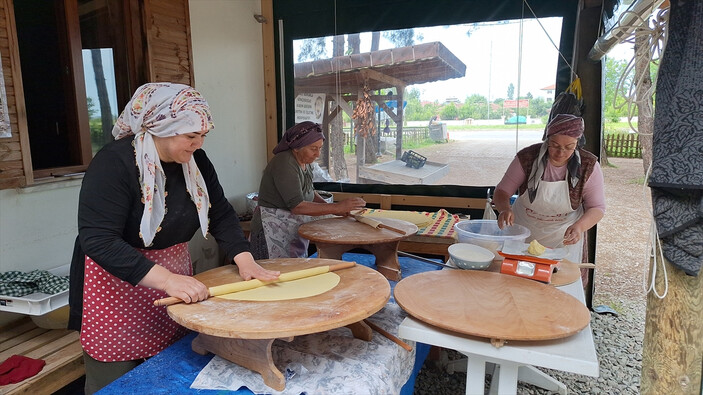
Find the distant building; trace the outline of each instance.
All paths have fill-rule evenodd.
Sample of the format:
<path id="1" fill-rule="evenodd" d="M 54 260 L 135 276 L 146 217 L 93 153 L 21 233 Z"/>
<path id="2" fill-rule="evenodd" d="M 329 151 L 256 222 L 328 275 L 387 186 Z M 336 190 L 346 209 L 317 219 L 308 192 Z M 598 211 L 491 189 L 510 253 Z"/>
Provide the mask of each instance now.
<path id="1" fill-rule="evenodd" d="M 540 89 L 542 92 L 541 96 L 547 100 L 545 101 L 550 101 L 554 100 L 555 95 L 554 94 L 556 86 L 557 85 L 553 84 L 548 86 L 541 88 Z"/>

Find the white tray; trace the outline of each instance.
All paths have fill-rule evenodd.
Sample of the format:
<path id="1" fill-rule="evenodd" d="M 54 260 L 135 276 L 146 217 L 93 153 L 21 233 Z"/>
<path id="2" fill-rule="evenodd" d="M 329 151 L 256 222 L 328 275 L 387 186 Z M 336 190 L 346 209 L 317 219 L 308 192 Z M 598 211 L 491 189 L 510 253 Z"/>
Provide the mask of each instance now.
<path id="1" fill-rule="evenodd" d="M 37 316 L 45 314 L 68 304 L 69 289 L 57 294 L 51 295 L 39 292 L 19 297 L 0 295 L 0 311 Z M 68 276 L 70 272 L 70 264 L 69 264 L 46 270 L 57 276 Z"/>

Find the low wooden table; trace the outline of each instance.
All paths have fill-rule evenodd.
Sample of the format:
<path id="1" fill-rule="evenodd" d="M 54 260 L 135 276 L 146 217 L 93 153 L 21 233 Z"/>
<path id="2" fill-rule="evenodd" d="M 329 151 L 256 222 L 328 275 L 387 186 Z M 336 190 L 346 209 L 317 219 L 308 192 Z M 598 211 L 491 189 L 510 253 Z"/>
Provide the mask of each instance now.
<path id="1" fill-rule="evenodd" d="M 371 340 L 371 329 L 362 321 L 381 309 L 390 298 L 390 286 L 387 280 L 373 269 L 358 265 L 352 268 L 335 271 L 340 277 L 340 283 L 331 290 L 316 296 L 292 300 L 259 302 L 230 300 L 214 297 L 198 303 L 173 305 L 168 307 L 168 315 L 178 323 L 200 333 L 192 342 L 192 349 L 202 355 L 210 352 L 261 374 L 265 384 L 281 392 L 285 387 L 285 379 L 273 362 L 271 354 L 272 343 L 278 338 L 289 342 L 296 336 L 320 332 L 345 326 L 350 328 L 356 339 Z M 282 258 L 258 261 L 264 268 L 286 272 L 319 266 L 336 264 L 340 261 L 325 259 Z M 207 271 L 194 276 L 209 287 L 242 281 L 234 264 Z"/>
<path id="2" fill-rule="evenodd" d="M 361 223 L 350 217 L 337 217 L 308 222 L 299 227 L 299 235 L 315 243 L 317 247 L 319 258 L 341 259 L 343 253 L 356 248 L 366 249 L 374 255 L 376 259 L 377 270 L 390 280 L 397 281 L 401 279 L 400 267 L 397 254 L 399 242 L 415 234 L 418 230 L 417 226 L 409 222 L 395 219 L 383 218 L 373 218 L 387 225 L 404 231 L 405 235 L 383 228 L 377 228 Z"/>

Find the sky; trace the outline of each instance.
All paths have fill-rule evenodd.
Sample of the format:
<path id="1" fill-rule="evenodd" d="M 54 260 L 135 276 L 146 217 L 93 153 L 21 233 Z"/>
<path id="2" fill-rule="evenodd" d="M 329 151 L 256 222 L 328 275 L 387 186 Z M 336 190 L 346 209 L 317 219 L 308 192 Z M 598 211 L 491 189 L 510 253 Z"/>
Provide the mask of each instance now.
<path id="1" fill-rule="evenodd" d="M 492 101 L 498 98 L 507 98 L 508 87 L 512 83 L 514 87 L 514 96 L 524 96 L 531 92 L 533 97 L 547 97 L 547 93 L 541 89 L 555 84 L 561 26 L 561 18 L 556 17 L 537 20 L 531 19 L 508 21 L 502 24 L 490 23 L 476 25 L 468 24 L 421 28 L 415 28 L 415 37 L 422 36 L 422 40 L 416 40 L 416 44 L 439 41 L 466 65 L 465 77 L 410 86 L 407 89 L 416 88 L 421 91 L 421 100 L 443 102 L 448 98 L 457 98 L 462 101 L 468 96 L 478 94 L 488 98 Z M 607 55 L 620 59 L 631 57 L 624 46 L 618 46 Z M 371 33 L 361 33 L 361 53 L 370 51 Z M 381 36 L 380 49 L 392 48 L 393 44 Z M 294 42 L 294 59 L 297 59 L 301 40 Z M 327 48 L 331 53 L 331 36 Z"/>

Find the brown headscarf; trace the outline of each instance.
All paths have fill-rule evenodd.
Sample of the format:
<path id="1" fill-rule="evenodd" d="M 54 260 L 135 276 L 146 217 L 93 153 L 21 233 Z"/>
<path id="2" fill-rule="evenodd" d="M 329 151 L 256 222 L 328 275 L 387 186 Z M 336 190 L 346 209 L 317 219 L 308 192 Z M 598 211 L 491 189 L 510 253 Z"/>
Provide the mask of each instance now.
<path id="1" fill-rule="evenodd" d="M 546 131 L 546 136 L 549 137 L 555 135 L 563 135 L 575 138 L 576 140 L 580 139 L 584 132 L 584 123 L 583 118 L 568 114 L 558 114 L 548 123 Z"/>
<path id="2" fill-rule="evenodd" d="M 534 201 L 539 184 L 543 176 L 548 159 L 548 138 L 557 135 L 563 135 L 575 138 L 578 142 L 577 146 L 581 147 L 585 141 L 583 134 L 585 128 L 583 118 L 568 114 L 558 114 L 549 122 L 546 128 L 546 135 L 528 178 L 528 197 L 531 203 Z M 574 151 L 567 163 L 567 169 L 570 182 L 574 187 L 580 178 L 581 160 L 580 155 L 578 149 Z"/>
<path id="3" fill-rule="evenodd" d="M 291 149 L 304 147 L 317 141 L 325 139 L 322 130 L 321 125 L 310 121 L 305 121 L 291 127 L 285 132 L 277 146 L 273 149 L 273 153 L 276 154 Z"/>

